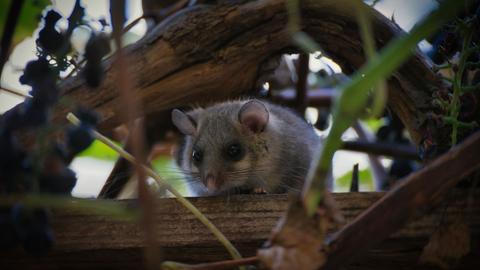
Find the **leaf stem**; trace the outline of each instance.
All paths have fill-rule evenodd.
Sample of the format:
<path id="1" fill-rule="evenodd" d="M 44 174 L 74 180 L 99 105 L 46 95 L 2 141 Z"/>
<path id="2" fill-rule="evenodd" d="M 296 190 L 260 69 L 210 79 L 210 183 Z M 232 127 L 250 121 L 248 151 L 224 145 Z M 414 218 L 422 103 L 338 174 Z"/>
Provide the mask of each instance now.
<path id="1" fill-rule="evenodd" d="M 152 177 L 158 184 L 163 186 L 174 195 L 176 199 L 207 227 L 222 244 L 227 250 L 234 259 L 239 259 L 242 257 L 238 251 L 233 245 L 213 223 L 204 215 L 190 202 L 186 199 L 172 186 L 167 182 L 160 177 L 157 173 L 150 168 L 142 164 L 141 165 L 142 168 L 148 176 Z M 135 164 L 137 163 L 136 159 L 129 153 L 105 136 L 94 130 L 91 130 L 93 136 L 97 139 L 102 142 L 115 151 L 122 157 L 131 162 Z M 80 125 L 80 120 L 72 113 L 68 113 L 67 118 L 72 124 L 76 125 Z"/>
<path id="2" fill-rule="evenodd" d="M 458 71 L 455 73 L 453 81 L 453 95 L 450 107 L 450 111 L 449 115 L 453 120 L 457 120 L 460 110 L 460 95 L 462 91 L 462 83 L 463 73 L 465 69 L 467 59 L 469 54 L 470 54 L 469 47 L 474 31 L 472 26 L 465 28 L 465 35 L 463 41 L 462 50 L 459 61 L 458 66 Z M 457 144 L 458 138 L 458 133 L 459 121 L 451 121 L 452 128 L 451 139 L 451 147 Z"/>

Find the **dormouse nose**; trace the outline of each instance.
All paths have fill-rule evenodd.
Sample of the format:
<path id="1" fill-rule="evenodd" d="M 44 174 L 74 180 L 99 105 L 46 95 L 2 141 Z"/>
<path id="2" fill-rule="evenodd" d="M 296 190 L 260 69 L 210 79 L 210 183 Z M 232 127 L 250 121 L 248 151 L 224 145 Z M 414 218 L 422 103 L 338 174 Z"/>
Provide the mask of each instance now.
<path id="1" fill-rule="evenodd" d="M 206 174 L 206 175 L 204 183 L 207 188 L 210 192 L 214 192 L 219 190 L 224 182 L 221 174 L 220 173 L 210 172 Z"/>
<path id="2" fill-rule="evenodd" d="M 206 177 L 205 184 L 208 190 L 213 192 L 217 190 L 216 183 L 216 178 L 212 173 L 208 173 Z"/>

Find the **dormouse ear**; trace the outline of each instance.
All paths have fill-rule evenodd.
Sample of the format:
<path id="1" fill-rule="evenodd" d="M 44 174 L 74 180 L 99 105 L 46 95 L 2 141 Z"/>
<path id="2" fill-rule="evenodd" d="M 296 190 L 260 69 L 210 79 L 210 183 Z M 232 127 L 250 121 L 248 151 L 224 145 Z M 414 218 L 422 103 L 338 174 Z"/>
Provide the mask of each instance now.
<path id="1" fill-rule="evenodd" d="M 175 108 L 172 112 L 172 121 L 173 123 L 183 134 L 192 136 L 196 135 L 196 128 L 197 124 L 193 118 L 181 111 Z"/>
<path id="2" fill-rule="evenodd" d="M 256 133 L 262 132 L 265 128 L 268 122 L 269 118 L 269 113 L 267 109 L 263 103 L 257 100 L 251 100 L 243 105 L 239 111 L 238 118 L 239 122 L 253 132 Z"/>

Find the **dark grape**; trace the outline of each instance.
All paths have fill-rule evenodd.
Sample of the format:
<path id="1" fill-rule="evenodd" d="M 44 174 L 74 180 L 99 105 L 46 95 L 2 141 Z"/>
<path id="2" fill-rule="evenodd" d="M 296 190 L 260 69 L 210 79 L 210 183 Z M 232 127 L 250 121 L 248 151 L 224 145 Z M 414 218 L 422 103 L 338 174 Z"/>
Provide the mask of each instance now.
<path id="1" fill-rule="evenodd" d="M 53 156 L 53 158 L 57 158 L 66 163 L 71 160 L 71 156 L 67 150 L 65 145 L 60 143 L 55 142 L 54 144 L 53 142 L 51 153 Z"/>
<path id="2" fill-rule="evenodd" d="M 56 54 L 60 52 L 60 51 L 66 43 L 66 37 L 55 29 L 56 22 L 62 17 L 59 13 L 54 10 L 49 10 L 44 18 L 44 27 L 40 31 L 38 35 L 36 42 L 38 47 L 42 49 L 42 53 L 52 54 Z"/>
<path id="3" fill-rule="evenodd" d="M 101 82 L 103 79 L 103 68 L 100 62 L 99 63 L 95 63 L 87 62 L 83 70 L 83 75 L 88 86 L 95 88 L 99 86 L 100 86 Z"/>
<path id="4" fill-rule="evenodd" d="M 102 62 L 101 63 L 102 58 L 110 52 L 110 45 L 108 37 L 104 34 L 97 34 L 93 33 L 90 37 L 85 49 L 85 58 L 88 60 L 83 71 L 83 76 L 85 77 L 86 81 L 89 86 L 94 88 L 99 86 L 103 78 L 104 72 Z"/>
<path id="5" fill-rule="evenodd" d="M 37 46 L 39 46 L 42 50 L 42 52 L 51 54 L 55 54 L 59 52 L 63 47 L 64 46 L 66 37 L 65 37 L 60 33 L 53 27 L 47 27 L 47 25 L 39 32 L 37 42 L 36 40 Z"/>
<path id="6" fill-rule="evenodd" d="M 34 98 L 24 102 L 24 108 L 22 120 L 23 126 L 36 127 L 43 125 L 47 122 L 49 114 L 49 108 L 39 100 Z"/>
<path id="7" fill-rule="evenodd" d="M 67 140 L 67 145 L 69 149 L 72 154 L 77 154 L 89 147 L 94 140 L 94 139 L 91 133 L 91 126 L 86 124 L 82 124 L 79 126 L 72 126 L 68 127 L 66 132 Z"/>
<path id="8" fill-rule="evenodd" d="M 25 250 L 30 253 L 36 255 L 42 255 L 48 252 L 51 248 L 53 244 L 53 234 L 49 226 L 47 213 L 45 209 L 38 208 L 34 209 L 26 209 L 22 204 L 18 203 L 13 206 L 11 211 L 12 219 L 16 233 Z"/>
<path id="9" fill-rule="evenodd" d="M 59 13 L 54 10 L 49 10 L 45 16 L 44 21 L 45 26 L 54 27 L 58 20 L 60 20 L 62 17 Z"/>
<path id="10" fill-rule="evenodd" d="M 330 114 L 328 110 L 325 110 L 321 108 L 319 109 L 318 110 L 318 117 L 316 122 L 314 126 L 318 129 L 323 131 L 324 130 L 328 128 L 329 122 L 329 116 Z"/>
<path id="11" fill-rule="evenodd" d="M 39 32 L 36 42 L 38 59 L 28 62 L 20 79 L 20 83 L 31 86 L 30 93 L 33 97 L 26 100 L 0 116 L 0 195 L 12 193 L 21 195 L 31 192 L 36 192 L 60 194 L 70 194 L 77 181 L 76 173 L 67 166 L 75 155 L 89 146 L 93 140 L 89 130 L 99 121 L 99 117 L 94 113 L 83 108 L 75 112 L 82 121 L 82 126 L 68 128 L 65 134 L 65 142 L 59 142 L 57 136 L 37 141 L 33 145 L 25 144 L 32 148 L 25 150 L 15 137 L 25 130 L 28 134 L 40 127 L 47 127 L 44 132 L 50 132 L 48 121 L 52 108 L 58 101 L 60 93 L 57 83 L 59 79 L 60 72 L 65 70 L 71 65 L 69 56 L 77 57 L 75 53 L 71 53 L 70 37 L 75 27 L 83 23 L 84 9 L 77 0 L 74 8 L 68 20 L 69 24 L 68 29 L 63 32 L 57 30 L 56 25 L 61 18 L 60 13 L 50 9 L 44 16 L 42 28 Z M 54 240 L 52 231 L 49 225 L 46 209 L 40 208 L 32 209 L 24 207 L 21 203 L 17 203 L 12 206 L 0 207 L 0 249 L 8 249 L 21 244 L 26 251 L 36 255 L 42 255 L 50 250 Z M 93 67 L 95 72 L 94 84 L 99 85 L 103 75 L 102 58 L 110 52 L 108 37 L 103 34 L 94 34 L 86 48 L 87 67 Z"/>
<path id="12" fill-rule="evenodd" d="M 57 87 L 56 82 L 54 78 L 50 80 L 46 79 L 39 82 L 32 86 L 32 90 L 30 92 L 31 95 L 35 98 L 36 102 L 43 104 L 44 106 L 48 106 L 52 105 L 59 100 L 59 91 Z"/>
<path id="13" fill-rule="evenodd" d="M 24 160 L 26 154 L 20 147 L 17 141 L 11 134 L 5 133 L 0 136 L 0 176 L 7 174 L 21 169 L 22 160 Z"/>
<path id="14" fill-rule="evenodd" d="M 92 34 L 89 39 L 89 40 L 86 45 L 85 50 L 85 57 L 87 61 L 100 62 L 102 58 L 110 52 L 110 44 L 109 39 L 106 35 L 101 33 L 102 34 Z"/>
<path id="15" fill-rule="evenodd" d="M 15 230 L 14 224 L 12 223 L 11 212 L 10 208 L 8 207 L 1 207 L 0 210 L 0 250 L 5 250 L 10 249 L 16 246 L 19 240 Z"/>
<path id="16" fill-rule="evenodd" d="M 73 10 L 68 19 L 69 23 L 69 29 L 70 31 L 80 24 L 85 14 L 85 8 L 81 5 L 81 1 L 80 0 L 76 0 Z"/>
<path id="17" fill-rule="evenodd" d="M 75 115 L 81 120 L 83 124 L 91 125 L 92 127 L 96 125 L 99 121 L 100 120 L 100 116 L 95 112 L 82 107 L 80 107 L 75 111 Z"/>
<path id="18" fill-rule="evenodd" d="M 24 70 L 23 75 L 19 78 L 20 83 L 32 86 L 37 82 L 42 81 L 46 78 L 55 78 L 56 74 L 52 70 L 49 63 L 44 57 L 28 62 Z"/>
<path id="19" fill-rule="evenodd" d="M 58 194 L 70 194 L 76 183 L 77 179 L 75 172 L 68 167 L 64 167 L 60 172 L 52 173 L 47 173 L 40 176 L 38 180 L 40 189 L 43 192 Z"/>
<path id="20" fill-rule="evenodd" d="M 33 225 L 31 229 L 28 231 L 26 236 L 22 243 L 25 250 L 30 253 L 37 256 L 45 254 L 52 248 L 54 240 L 53 233 L 50 227 L 47 225 L 42 226 L 38 225 Z"/>
<path id="21" fill-rule="evenodd" d="M 409 160 L 401 159 L 398 159 L 394 160 L 391 166 L 389 171 L 389 175 L 395 179 L 399 179 L 404 177 L 408 175 L 415 170 L 415 166 L 413 161 Z"/>
<path id="22" fill-rule="evenodd" d="M 378 129 L 376 134 L 377 140 L 384 142 L 389 141 L 390 141 L 390 139 L 389 137 L 391 133 L 392 128 L 390 126 L 386 125 L 382 126 Z"/>
<path id="23" fill-rule="evenodd" d="M 462 121 L 471 121 L 475 120 L 475 114 L 478 108 L 478 104 L 477 97 L 472 93 L 466 93 L 461 96 L 460 99 L 461 102 L 459 119 Z"/>

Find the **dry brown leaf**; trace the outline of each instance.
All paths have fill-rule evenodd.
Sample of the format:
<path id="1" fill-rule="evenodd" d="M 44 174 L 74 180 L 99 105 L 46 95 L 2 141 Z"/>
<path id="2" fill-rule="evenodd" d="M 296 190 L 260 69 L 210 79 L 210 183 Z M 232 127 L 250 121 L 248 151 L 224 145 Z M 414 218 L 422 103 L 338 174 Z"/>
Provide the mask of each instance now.
<path id="1" fill-rule="evenodd" d="M 273 231 L 269 241 L 267 242 L 266 247 L 258 250 L 257 255 L 266 268 L 274 270 L 285 270 L 289 269 L 310 270 L 318 269 L 326 262 L 326 254 L 324 250 L 324 240 L 328 225 L 332 220 L 337 218 L 338 215 L 329 197 L 314 217 L 308 217 L 299 198 L 291 203 L 286 215 L 281 219 Z"/>
<path id="2" fill-rule="evenodd" d="M 434 232 L 430 239 L 428 244 L 424 248 L 420 260 L 423 263 L 433 264 L 443 269 L 449 269 L 455 266 L 461 258 L 470 252 L 470 230 L 465 220 L 459 218 L 452 223 L 440 226 L 436 232 Z"/>

